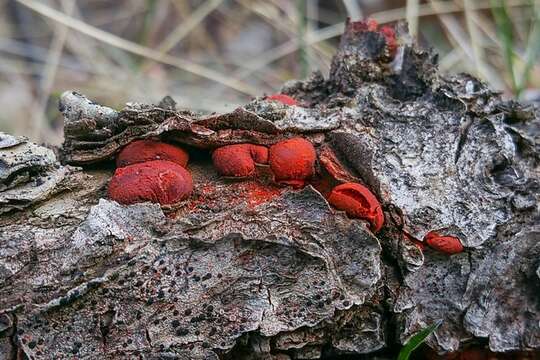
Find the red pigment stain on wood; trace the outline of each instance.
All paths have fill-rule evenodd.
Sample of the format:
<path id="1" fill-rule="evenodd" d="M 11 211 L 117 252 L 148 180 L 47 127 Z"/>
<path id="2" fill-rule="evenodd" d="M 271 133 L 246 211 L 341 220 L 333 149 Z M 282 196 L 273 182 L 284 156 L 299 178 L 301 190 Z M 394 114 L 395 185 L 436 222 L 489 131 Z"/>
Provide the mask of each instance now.
<path id="1" fill-rule="evenodd" d="M 216 201 L 219 200 L 219 196 L 216 196 L 217 190 L 214 184 L 207 183 L 207 184 L 201 186 L 197 186 L 198 192 L 200 195 L 193 197 L 186 203 L 185 210 L 189 211 L 189 212 L 197 210 L 201 205 L 212 208 L 216 206 Z"/>
<path id="2" fill-rule="evenodd" d="M 417 239 L 408 233 L 404 231 L 403 233 L 405 238 L 410 241 L 420 249 L 421 251 L 425 250 L 425 244 L 421 241 Z"/>
<path id="3" fill-rule="evenodd" d="M 458 238 L 453 236 L 443 236 L 433 230 L 424 236 L 424 241 L 427 245 L 436 250 L 448 254 L 454 254 L 462 252 L 464 248 L 462 244 Z"/>
<path id="4" fill-rule="evenodd" d="M 153 140 L 138 140 L 132 142 L 123 148 L 117 156 L 116 162 L 117 167 L 122 167 L 138 163 L 155 160 L 164 160 L 171 161 L 178 164 L 183 167 L 186 167 L 189 159 L 188 153 L 181 148 L 173 145 Z"/>
<path id="5" fill-rule="evenodd" d="M 245 177 L 254 176 L 256 168 L 255 163 L 264 164 L 268 163 L 268 150 L 266 147 L 252 144 L 236 144 L 224 146 L 215 150 L 212 155 L 213 163 L 218 173 L 224 176 L 237 177 Z"/>
<path id="6" fill-rule="evenodd" d="M 287 95 L 279 93 L 280 94 L 274 94 L 267 97 L 266 100 L 282 102 L 280 103 L 291 106 L 298 105 L 298 102 L 293 98 Z"/>
<path id="7" fill-rule="evenodd" d="M 329 203 L 338 209 L 345 211 L 348 215 L 352 217 L 364 219 L 370 222 L 372 231 L 377 232 L 381 229 L 384 223 L 384 215 L 380 204 L 376 197 L 372 194 L 370 190 L 364 186 L 356 183 L 345 183 L 334 188 L 328 198 Z"/>
<path id="8" fill-rule="evenodd" d="M 208 183 L 199 187 L 197 192 L 199 195 L 188 202 L 182 211 L 187 211 L 191 212 L 198 211 L 201 206 L 206 210 L 218 207 L 222 207 L 224 202 L 229 208 L 244 204 L 250 209 L 269 201 L 281 195 L 286 189 L 262 183 L 258 180 L 253 179 L 240 182 L 230 183 L 226 185 L 217 185 L 214 183 Z"/>
<path id="9" fill-rule="evenodd" d="M 282 189 L 265 185 L 258 182 L 249 182 L 242 184 L 241 190 L 246 197 L 246 202 L 249 208 L 252 208 L 267 202 L 280 195 L 283 191 Z"/>
<path id="10" fill-rule="evenodd" d="M 191 193 L 193 189 L 193 182 L 190 173 L 181 166 L 174 162 L 162 160 L 154 160 L 130 165 L 116 169 L 116 170 L 109 184 L 108 195 L 111 199 L 123 204 L 130 204 L 148 201 L 165 205 L 172 205 L 188 197 Z"/>
<path id="11" fill-rule="evenodd" d="M 285 140 L 271 146 L 269 150 L 269 163 L 276 182 L 284 184 L 290 185 L 296 188 L 300 188 L 304 186 L 307 180 L 313 176 L 316 157 L 315 147 L 307 140 L 302 138 L 294 138 Z"/>

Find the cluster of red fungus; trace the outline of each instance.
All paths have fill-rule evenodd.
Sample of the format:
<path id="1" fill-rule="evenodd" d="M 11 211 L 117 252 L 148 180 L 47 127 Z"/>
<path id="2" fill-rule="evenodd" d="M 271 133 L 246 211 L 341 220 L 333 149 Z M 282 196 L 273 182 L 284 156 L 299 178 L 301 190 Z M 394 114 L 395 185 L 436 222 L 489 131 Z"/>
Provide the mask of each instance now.
<path id="1" fill-rule="evenodd" d="M 274 177 L 276 183 L 290 186 L 296 189 L 302 188 L 307 185 L 314 176 L 317 157 L 316 149 L 311 142 L 304 138 L 297 137 L 281 141 L 267 148 L 263 146 L 248 144 L 240 144 L 225 146 L 215 150 L 212 157 L 215 168 L 221 175 L 231 177 L 251 177 L 256 175 L 255 166 L 259 164 L 268 165 Z M 370 190 L 364 186 L 356 183 L 344 183 L 333 188 L 327 198 L 330 204 L 338 209 L 346 212 L 349 216 L 366 220 L 370 222 L 372 231 L 377 232 L 383 227 L 384 217 L 380 203 Z"/>
<path id="2" fill-rule="evenodd" d="M 180 147 L 154 140 L 137 140 L 124 147 L 117 156 L 116 161 L 117 168 L 109 184 L 108 194 L 111 199 L 123 204 L 130 204 L 148 201 L 165 205 L 174 205 L 189 197 L 193 190 L 193 181 L 190 173 L 186 168 L 189 158 L 188 153 Z M 316 149 L 308 139 L 296 137 L 277 142 L 269 147 L 247 143 L 228 145 L 215 149 L 212 154 L 213 165 L 221 176 L 233 178 L 253 178 L 257 176 L 257 166 L 269 167 L 275 183 L 290 186 L 296 189 L 302 188 L 310 183 L 316 187 L 325 182 L 315 178 L 317 158 Z M 375 233 L 382 229 L 384 222 L 384 214 L 380 203 L 374 194 L 365 186 L 355 182 L 338 181 L 339 185 L 332 184 L 328 191 L 321 191 L 332 206 L 347 213 L 348 216 L 365 220 L 370 223 L 370 229 Z M 462 251 L 463 247 L 457 238 L 450 236 L 443 236 L 431 231 L 426 237 L 424 243 L 436 250 L 450 254 Z M 340 172 L 339 166 L 326 150 L 321 150 L 321 162 L 331 174 Z M 296 100 L 286 95 L 277 94 L 265 98 L 269 101 L 278 101 L 286 105 L 297 105 Z M 416 240 L 420 247 L 424 244 Z"/>
<path id="3" fill-rule="evenodd" d="M 193 183 L 191 175 L 185 168 L 188 162 L 189 156 L 183 149 L 166 143 L 152 140 L 139 140 L 131 143 L 122 149 L 116 160 L 117 168 L 109 184 L 108 194 L 111 199 L 123 204 L 130 204 L 147 201 L 167 205 L 173 205 L 189 197 L 193 189 Z"/>

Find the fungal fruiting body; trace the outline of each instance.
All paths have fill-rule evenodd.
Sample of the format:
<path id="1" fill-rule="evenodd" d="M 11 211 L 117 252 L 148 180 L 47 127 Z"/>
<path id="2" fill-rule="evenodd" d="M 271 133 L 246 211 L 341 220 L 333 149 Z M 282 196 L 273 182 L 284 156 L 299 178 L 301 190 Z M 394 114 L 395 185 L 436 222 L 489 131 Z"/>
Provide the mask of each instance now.
<path id="1" fill-rule="evenodd" d="M 424 238 L 424 242 L 430 247 L 438 251 L 448 254 L 454 254 L 462 252 L 464 248 L 462 244 L 458 238 L 453 236 L 442 236 L 438 233 L 434 231 L 430 231 Z"/>
<path id="2" fill-rule="evenodd" d="M 398 43 L 395 31 L 391 26 L 385 25 L 380 27 L 376 20 L 372 19 L 368 19 L 367 21 L 356 21 L 351 23 L 352 30 L 358 32 L 362 32 L 367 31 L 372 32 L 376 32 L 380 34 L 384 37 L 386 48 L 390 57 L 394 57 L 398 47 Z"/>
<path id="3" fill-rule="evenodd" d="M 371 18 L 367 19 L 366 24 L 368 30 L 373 32 L 377 31 L 377 30 L 379 26 L 378 22 L 374 19 Z"/>
<path id="4" fill-rule="evenodd" d="M 230 177 L 249 177 L 255 175 L 256 164 L 264 164 L 268 163 L 268 150 L 266 147 L 252 144 L 237 144 L 224 146 L 215 150 L 212 155 L 213 163 L 219 174 Z"/>
<path id="5" fill-rule="evenodd" d="M 183 167 L 186 167 L 189 159 L 188 153 L 179 147 L 169 144 L 153 140 L 138 140 L 130 143 L 121 150 L 116 159 L 116 163 L 117 167 L 122 167 L 138 163 L 155 160 L 167 160 L 178 164 Z"/>
<path id="6" fill-rule="evenodd" d="M 287 95 L 279 93 L 280 94 L 274 94 L 267 97 L 266 100 L 282 102 L 280 103 L 291 106 L 298 105 L 298 102 L 293 98 Z"/>
<path id="7" fill-rule="evenodd" d="M 269 164 L 274 176 L 275 181 L 279 183 L 290 185 L 296 188 L 304 186 L 307 180 L 313 176 L 316 157 L 315 149 L 311 142 L 302 138 L 293 138 L 276 143 L 269 148 Z"/>
<path id="8" fill-rule="evenodd" d="M 188 197 L 191 193 L 193 189 L 193 183 L 192 178 L 189 172 L 181 166 L 174 162 L 163 160 L 155 160 L 135 164 L 117 168 L 109 184 L 108 195 L 111 199 L 123 204 L 130 204 L 147 201 L 161 204 L 162 205 L 172 205 Z"/>
<path id="9" fill-rule="evenodd" d="M 389 26 L 382 26 L 379 31 L 384 37 L 385 38 L 386 46 L 391 57 L 394 57 L 398 46 L 398 44 L 395 32 L 393 28 Z"/>
<path id="10" fill-rule="evenodd" d="M 330 194 L 328 198 L 329 203 L 338 209 L 344 211 L 351 217 L 364 219 L 370 222 L 372 231 L 377 232 L 381 229 L 384 223 L 384 215 L 380 204 L 376 197 L 372 194 L 370 190 L 364 186 L 357 183 L 345 183 L 335 187 Z"/>

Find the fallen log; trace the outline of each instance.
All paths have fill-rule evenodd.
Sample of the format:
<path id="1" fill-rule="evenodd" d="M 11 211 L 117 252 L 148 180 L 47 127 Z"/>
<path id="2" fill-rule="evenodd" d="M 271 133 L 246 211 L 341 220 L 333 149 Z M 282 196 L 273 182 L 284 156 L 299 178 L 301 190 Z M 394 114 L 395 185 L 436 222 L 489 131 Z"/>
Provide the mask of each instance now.
<path id="1" fill-rule="evenodd" d="M 65 120 L 65 143 L 57 152 L 7 134 L 0 134 L 0 353 L 3 358 L 60 359 L 64 358 L 309 359 L 365 354 L 366 358 L 393 358 L 402 344 L 418 331 L 442 319 L 442 324 L 426 343 L 438 354 L 459 352 L 470 347 L 501 353 L 517 351 L 536 355 L 540 345 L 539 111 L 533 106 L 507 100 L 467 73 L 448 77 L 437 70 L 437 56 L 413 43 L 403 29 L 378 28 L 371 23 L 349 22 L 327 79 L 317 72 L 306 80 L 288 82 L 281 91 L 295 101 L 286 103 L 262 96 L 227 114 L 204 115 L 177 108 L 171 97 L 154 106 L 130 102 L 121 112 L 96 103 L 73 91 L 65 92 L 59 106 Z M 107 186 L 114 170 L 114 158 L 124 146 L 137 139 L 155 139 L 182 147 L 189 152 L 194 191 L 189 198 L 171 207 L 148 202 L 124 206 L 107 197 Z M 233 180 L 219 176 L 211 162 L 211 151 L 222 146 L 247 143 L 267 146 L 297 136 L 311 141 L 317 152 L 315 175 L 304 188 L 275 184 L 268 166 L 257 166 L 257 178 Z M 374 233 L 370 222 L 352 217 L 328 204 L 328 194 L 334 185 L 351 182 L 365 185 L 378 198 L 385 218 L 381 231 Z M 427 247 L 424 239 L 430 232 L 457 238 L 464 250 L 451 255 Z"/>

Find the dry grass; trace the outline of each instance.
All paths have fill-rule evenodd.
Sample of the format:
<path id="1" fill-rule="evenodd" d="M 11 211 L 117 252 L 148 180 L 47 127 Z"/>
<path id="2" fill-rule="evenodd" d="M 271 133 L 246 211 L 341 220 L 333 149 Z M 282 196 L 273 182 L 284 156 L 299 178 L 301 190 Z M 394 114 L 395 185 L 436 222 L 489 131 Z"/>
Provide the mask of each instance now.
<path id="1" fill-rule="evenodd" d="M 538 57 L 540 50 L 540 0 L 413 0 L 403 1 L 345 0 L 326 1 L 312 0 L 121 0 L 117 1 L 93 0 L 0 0 L 0 107 L 0 130 L 26 135 L 35 140 L 57 144 L 61 142 L 61 120 L 56 109 L 57 96 L 65 89 L 76 89 L 110 106 L 119 107 L 129 100 L 155 102 L 168 93 L 183 106 L 207 112 L 230 110 L 252 97 L 277 91 L 285 80 L 302 77 L 315 69 L 327 73 L 346 15 L 356 19 L 371 17 L 384 24 L 407 19 L 420 42 L 432 44 L 441 55 L 441 68 L 448 72 L 468 71 L 477 75 L 510 97 L 538 96 L 540 73 Z"/>

